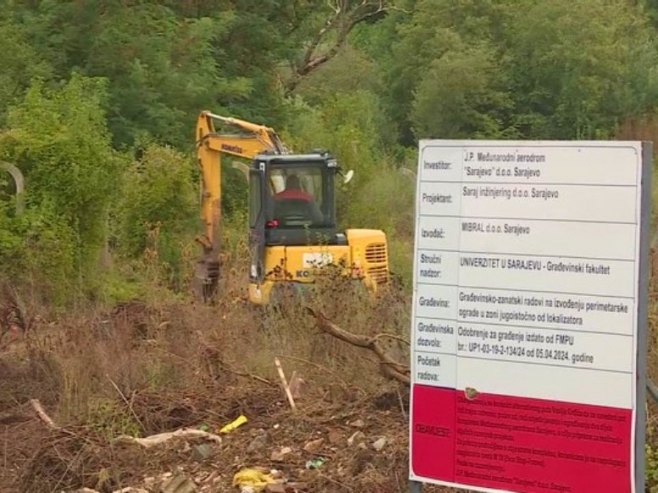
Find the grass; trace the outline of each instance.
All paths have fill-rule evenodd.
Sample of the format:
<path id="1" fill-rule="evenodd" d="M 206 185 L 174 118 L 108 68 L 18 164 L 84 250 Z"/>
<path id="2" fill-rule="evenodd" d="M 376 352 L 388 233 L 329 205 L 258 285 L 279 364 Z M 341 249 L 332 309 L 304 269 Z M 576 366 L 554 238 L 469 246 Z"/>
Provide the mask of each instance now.
<path id="1" fill-rule="evenodd" d="M 382 331 L 405 336 L 408 329 L 409 297 L 396 290 L 387 290 L 374 297 L 353 282 L 333 277 L 323 278 L 307 292 L 304 300 L 297 298 L 284 307 L 254 307 L 246 302 L 247 257 L 237 243 L 234 249 L 225 251 L 223 275 L 215 305 L 200 305 L 185 293 L 172 294 L 167 289 L 168 278 L 159 274 L 157 257 L 150 256 L 148 274 L 125 290 L 115 278 L 112 293 L 121 293 L 121 302 L 111 297 L 65 313 L 41 313 L 39 321 L 23 337 L 0 356 L 0 372 L 6 366 L 12 370 L 0 382 L 0 407 L 10 409 L 34 398 L 39 399 L 57 424 L 75 429 L 82 427 L 93 443 L 106 443 L 119 435 L 144 436 L 198 423 L 198 418 L 224 424 L 243 412 L 252 417 L 271 414 L 272 395 L 281 400 L 281 411 L 287 406 L 279 389 L 274 359 L 279 357 L 288 378 L 294 371 L 306 381 L 304 392 L 311 403 L 332 407 L 370 401 L 370 397 L 398 389 L 398 385 L 378 371 L 378 361 L 365 350 L 352 347 L 321 332 L 304 306 L 308 304 L 352 332 L 371 335 Z M 51 488 L 54 474 L 65 474 L 59 465 L 49 473 L 28 460 L 22 481 L 31 488 Z M 99 448 L 81 440 L 66 440 L 66 457 L 75 457 L 79 447 L 89 455 Z M 100 473 L 93 468 L 112 468 L 111 464 L 90 455 L 91 464 L 81 477 Z M 389 349 L 400 361 L 408 360 L 408 347 L 401 343 Z M 48 466 L 53 459 L 36 440 L 32 446 L 50 458 L 41 461 Z M 148 293 L 148 299 L 125 299 L 124 293 Z M 302 419 L 299 430 L 312 430 L 313 423 Z M 77 476 L 68 474 L 66 480 L 75 485 Z M 263 379 L 273 383 L 264 393 Z M 257 394 L 249 394 L 253 385 L 260 386 Z M 0 473 L 0 490 L 4 478 Z M 397 398 L 392 406 L 399 407 Z"/>
<path id="2" fill-rule="evenodd" d="M 363 334 L 386 332 L 404 335 L 408 329 L 408 300 L 391 291 L 374 298 L 349 281 L 336 278 L 322 280 L 308 292 L 304 301 L 297 299 L 284 309 L 252 307 L 244 299 L 246 268 L 244 257 L 229 255 L 225 258 L 226 274 L 221 280 L 216 305 L 203 306 L 180 296 L 165 296 L 161 287 L 153 286 L 153 291 L 164 295 L 158 300 L 122 302 L 110 307 L 92 306 L 62 315 L 34 327 L 26 336 L 24 343 L 28 363 L 18 364 L 50 391 L 56 389 L 56 421 L 63 423 L 95 423 L 103 429 L 126 428 L 136 433 L 135 424 L 108 402 L 128 399 L 136 393 L 179 390 L 202 391 L 223 378 L 227 369 L 276 380 L 274 357 L 281 357 L 289 373 L 295 370 L 316 380 L 311 383 L 330 387 L 336 375 L 362 393 L 374 392 L 386 379 L 378 373 L 376 360 L 361 349 L 354 348 L 319 331 L 302 303 L 308 303 L 351 331 Z M 407 346 L 392 348 L 402 360 L 406 357 Z M 154 275 L 152 282 L 159 282 Z"/>

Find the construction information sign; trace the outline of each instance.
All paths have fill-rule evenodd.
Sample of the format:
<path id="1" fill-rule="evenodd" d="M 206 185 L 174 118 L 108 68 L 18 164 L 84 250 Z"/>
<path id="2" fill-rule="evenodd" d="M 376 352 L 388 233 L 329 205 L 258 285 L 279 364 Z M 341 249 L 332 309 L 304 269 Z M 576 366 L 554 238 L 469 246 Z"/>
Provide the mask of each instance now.
<path id="1" fill-rule="evenodd" d="M 651 145 L 638 142 L 527 142 L 425 140 L 420 142 L 417 191 L 412 330 L 410 441 L 410 479 L 479 491 L 561 493 L 613 492 L 622 493 L 643 491 L 643 479 L 644 403 L 644 352 L 646 348 L 646 232 L 648 209 Z"/>

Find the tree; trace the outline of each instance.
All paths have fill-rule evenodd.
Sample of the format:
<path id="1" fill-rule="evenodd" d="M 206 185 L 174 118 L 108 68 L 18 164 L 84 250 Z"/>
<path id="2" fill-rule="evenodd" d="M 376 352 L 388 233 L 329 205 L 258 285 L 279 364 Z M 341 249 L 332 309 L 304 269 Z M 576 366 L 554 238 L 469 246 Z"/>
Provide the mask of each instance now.
<path id="1" fill-rule="evenodd" d="M 657 67 L 655 33 L 650 27 L 642 10 L 628 2 L 610 2 L 603 0 L 585 0 L 576 3 L 566 0 L 546 2 L 538 0 L 505 1 L 445 0 L 418 0 L 412 16 L 398 18 L 397 24 L 386 26 L 399 34 L 399 40 L 379 58 L 387 85 L 388 112 L 394 120 L 400 122 L 401 141 L 409 146 L 423 136 L 514 136 L 534 138 L 582 138 L 609 135 L 622 116 L 650 111 L 657 100 L 655 71 Z"/>
<path id="2" fill-rule="evenodd" d="M 188 146 L 192 143 L 194 118 L 201 109 L 224 107 L 226 100 L 247 97 L 251 90 L 251 84 L 247 77 L 228 73 L 218 62 L 226 42 L 225 37 L 235 18 L 231 11 L 225 10 L 210 17 L 188 18 L 157 2 L 124 2 L 117 0 L 99 2 L 87 0 L 79 2 L 57 2 L 46 0 L 37 7 L 26 5 L 14 5 L 14 17 L 21 21 L 36 50 L 53 63 L 55 79 L 67 79 L 73 70 L 87 76 L 105 78 L 109 81 L 107 117 L 115 146 L 131 146 L 149 136 L 180 147 Z"/>
<path id="3" fill-rule="evenodd" d="M 514 123 L 522 135 L 532 138 L 593 138 L 609 136 L 623 116 L 640 114 L 655 106 L 658 87 L 656 83 L 657 51 L 655 32 L 651 29 L 641 11 L 627 2 L 610 2 L 602 0 L 585 0 L 577 2 L 566 0 L 556 0 L 551 2 L 525 1 L 522 9 L 510 7 L 505 31 L 509 46 L 507 68 L 512 82 L 510 90 L 516 95 Z"/>
<path id="4" fill-rule="evenodd" d="M 355 27 L 363 23 L 375 21 L 381 18 L 390 11 L 398 9 L 392 1 L 382 0 L 330 0 L 326 2 L 318 2 L 318 14 L 312 17 L 312 21 L 306 29 L 308 36 L 300 55 L 291 60 L 291 73 L 285 84 L 286 93 L 291 94 L 297 87 L 302 79 L 335 57 L 346 43 L 348 37 Z"/>
<path id="5" fill-rule="evenodd" d="M 232 16 L 227 15 L 222 18 L 179 19 L 168 8 L 146 3 L 113 9 L 97 21 L 97 34 L 92 41 L 85 64 L 85 71 L 88 75 L 105 77 L 112 80 L 109 117 L 109 124 L 117 144 L 132 144 L 142 136 L 151 136 L 162 142 L 184 148 L 192 144 L 194 120 L 199 111 L 216 106 L 218 102 L 228 97 L 245 96 L 250 89 L 250 82 L 244 78 L 227 76 L 214 58 L 213 46 L 222 43 L 222 37 L 232 21 Z"/>
<path id="6" fill-rule="evenodd" d="M 33 77 L 48 78 L 51 74 L 52 68 L 40 57 L 28 41 L 26 36 L 19 26 L 8 21 L 2 21 L 0 25 L 0 65 L 3 69 L 0 73 L 0 124 L 4 123 L 8 106 L 20 100 Z"/>
<path id="7" fill-rule="evenodd" d="M 434 59 L 417 85 L 411 109 L 410 118 L 414 135 L 418 138 L 499 138 L 514 136 L 507 127 L 509 113 L 513 106 L 512 98 L 506 87 L 506 74 L 498 63 L 495 50 L 485 44 L 453 49 L 441 57 Z"/>
<path id="8" fill-rule="evenodd" d="M 48 211 L 48 217 L 58 216 L 57 224 L 65 224 L 75 239 L 75 267 L 83 275 L 97 266 L 98 254 L 106 239 L 107 212 L 116 190 L 123 163 L 121 156 L 112 150 L 110 134 L 106 126 L 104 108 L 107 98 L 106 80 L 88 78 L 74 74 L 70 81 L 57 88 L 47 88 L 42 81 L 35 81 L 27 92 L 24 100 L 9 110 L 8 117 L 9 130 L 4 133 L 0 142 L 0 156 L 8 161 L 17 163 L 26 176 L 26 191 L 28 207 L 39 218 L 37 211 Z"/>
<path id="9" fill-rule="evenodd" d="M 149 144 L 140 159 L 132 164 L 124 175 L 122 193 L 116 205 L 116 212 L 118 217 L 117 238 L 120 251 L 128 257 L 135 258 L 143 254 L 147 247 L 154 248 L 162 260 L 173 265 L 181 258 L 182 242 L 199 232 L 200 225 L 196 191 L 190 178 L 192 160 L 170 148 Z M 157 244 L 149 244 L 149 232 L 154 229 L 158 230 Z"/>

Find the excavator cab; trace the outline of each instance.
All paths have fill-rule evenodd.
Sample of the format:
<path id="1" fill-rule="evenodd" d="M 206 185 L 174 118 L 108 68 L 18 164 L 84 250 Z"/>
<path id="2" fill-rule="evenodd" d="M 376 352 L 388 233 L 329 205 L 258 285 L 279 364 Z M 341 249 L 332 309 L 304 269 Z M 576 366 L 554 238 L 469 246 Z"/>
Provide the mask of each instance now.
<path id="1" fill-rule="evenodd" d="M 250 168 L 249 181 L 250 202 L 249 206 L 250 240 L 252 255 L 251 282 L 260 283 L 264 278 L 262 261 L 266 247 L 285 247 L 305 245 L 347 245 L 345 235 L 337 232 L 335 197 L 335 188 L 336 175 L 341 172 L 335 158 L 325 151 L 306 154 L 286 155 L 260 155 L 255 157 Z M 349 173 L 346 182 L 352 177 Z"/>

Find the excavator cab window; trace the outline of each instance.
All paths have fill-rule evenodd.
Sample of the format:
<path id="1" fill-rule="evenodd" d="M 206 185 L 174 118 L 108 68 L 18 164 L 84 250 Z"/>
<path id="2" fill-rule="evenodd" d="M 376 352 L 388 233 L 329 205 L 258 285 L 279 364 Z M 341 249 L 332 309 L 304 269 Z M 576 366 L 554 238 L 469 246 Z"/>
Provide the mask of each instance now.
<path id="1" fill-rule="evenodd" d="M 280 227 L 286 228 L 309 227 L 321 227 L 325 225 L 330 214 L 324 200 L 324 176 L 321 168 L 316 166 L 310 167 L 296 166 L 292 168 L 271 168 L 269 173 L 271 186 L 271 200 L 269 209 L 268 220 Z"/>
<path id="2" fill-rule="evenodd" d="M 264 214 L 264 237 L 266 245 L 294 245 L 332 242 L 332 238 L 336 236 L 334 184 L 335 167 L 330 166 L 328 157 L 317 155 L 276 156 L 269 157 L 259 156 L 256 160 L 257 166 L 262 165 L 261 183 L 250 185 L 252 200 L 250 206 L 251 223 L 254 224 L 257 211 Z M 259 195 L 262 202 L 257 204 Z"/>

